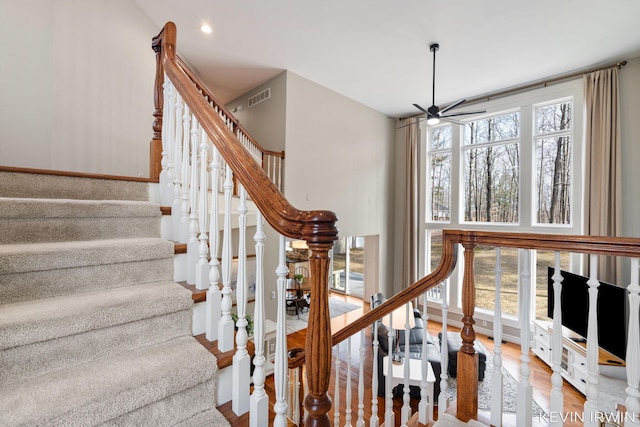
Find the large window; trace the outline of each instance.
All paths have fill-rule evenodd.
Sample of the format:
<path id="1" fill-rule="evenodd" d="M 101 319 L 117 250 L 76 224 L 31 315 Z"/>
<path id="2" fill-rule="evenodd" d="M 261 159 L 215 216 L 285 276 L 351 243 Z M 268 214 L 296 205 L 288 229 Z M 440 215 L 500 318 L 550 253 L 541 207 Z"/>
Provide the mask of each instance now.
<path id="1" fill-rule="evenodd" d="M 468 118 L 463 125 L 444 123 L 434 127 L 424 125 L 426 150 L 424 171 L 425 193 L 425 258 L 422 263 L 426 274 L 439 262 L 442 230 L 448 228 L 527 232 L 581 234 L 581 178 L 582 150 L 580 146 L 582 117 L 575 114 L 582 110 L 582 84 L 578 80 L 482 104 L 488 113 Z M 493 313 L 495 298 L 495 248 L 477 248 L 475 260 L 477 307 L 479 313 Z M 518 318 L 518 303 L 519 257 L 516 249 L 502 249 L 502 285 L 501 292 L 502 310 L 506 317 Z M 531 257 L 533 286 L 530 311 L 540 316 L 546 313 L 546 268 L 553 258 L 551 253 L 534 253 Z M 462 270 L 458 268 L 450 280 L 450 305 L 459 304 Z M 569 257 L 563 255 L 563 269 L 571 269 Z"/>

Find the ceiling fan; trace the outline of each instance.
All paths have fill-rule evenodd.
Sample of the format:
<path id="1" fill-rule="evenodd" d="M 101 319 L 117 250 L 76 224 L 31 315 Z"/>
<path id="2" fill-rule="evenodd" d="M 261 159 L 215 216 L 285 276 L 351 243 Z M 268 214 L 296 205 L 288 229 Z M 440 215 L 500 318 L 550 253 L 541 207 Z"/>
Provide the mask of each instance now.
<path id="1" fill-rule="evenodd" d="M 430 51 L 433 52 L 433 71 L 432 94 L 432 105 L 427 109 L 425 109 L 419 105 L 414 103 L 414 106 L 426 114 L 427 124 L 432 125 L 438 124 L 441 120 L 444 121 L 460 124 L 465 124 L 462 122 L 454 119 L 454 117 L 468 115 L 483 113 L 485 112 L 484 110 L 474 111 L 470 111 L 448 114 L 443 114 L 457 107 L 466 101 L 465 99 L 461 99 L 441 109 L 435 103 L 435 65 L 436 53 L 439 49 L 439 43 L 434 43 L 430 45 Z"/>

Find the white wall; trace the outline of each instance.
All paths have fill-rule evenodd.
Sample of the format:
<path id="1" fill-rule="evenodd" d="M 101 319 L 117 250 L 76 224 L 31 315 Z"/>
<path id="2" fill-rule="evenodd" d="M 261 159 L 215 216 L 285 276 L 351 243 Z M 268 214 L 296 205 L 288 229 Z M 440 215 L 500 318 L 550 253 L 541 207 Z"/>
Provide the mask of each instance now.
<path id="1" fill-rule="evenodd" d="M 149 176 L 149 142 L 152 136 L 153 90 L 155 59 L 150 40 L 159 30 L 132 0 L 0 0 L 0 132 L 0 165 L 134 176 Z"/>
<path id="2" fill-rule="evenodd" d="M 341 236 L 380 236 L 380 281 L 383 287 L 391 281 L 392 267 L 392 229 L 393 219 L 392 198 L 394 170 L 394 121 L 378 112 L 293 73 L 287 71 L 286 173 L 285 180 L 285 193 L 290 202 L 298 209 L 309 210 L 321 209 L 334 211 L 339 219 L 337 225 Z"/>
<path id="3" fill-rule="evenodd" d="M 620 70 L 621 133 L 622 139 L 622 192 L 623 196 L 622 205 L 622 234 L 627 237 L 640 237 L 640 122 L 638 118 L 640 114 L 640 58 L 635 58 Z"/>

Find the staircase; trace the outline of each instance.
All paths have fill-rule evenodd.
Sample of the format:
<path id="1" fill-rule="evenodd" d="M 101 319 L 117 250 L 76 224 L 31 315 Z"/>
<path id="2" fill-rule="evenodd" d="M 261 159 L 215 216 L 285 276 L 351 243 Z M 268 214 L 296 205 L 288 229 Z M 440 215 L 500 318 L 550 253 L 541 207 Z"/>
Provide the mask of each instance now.
<path id="1" fill-rule="evenodd" d="M 192 294 L 173 281 L 173 243 L 160 239 L 160 207 L 149 202 L 149 183 L 117 180 L 2 171 L 0 177 L 0 346 L 0 425 L 230 425 L 215 408 L 217 360 L 194 339 L 191 332 L 192 312 Z"/>

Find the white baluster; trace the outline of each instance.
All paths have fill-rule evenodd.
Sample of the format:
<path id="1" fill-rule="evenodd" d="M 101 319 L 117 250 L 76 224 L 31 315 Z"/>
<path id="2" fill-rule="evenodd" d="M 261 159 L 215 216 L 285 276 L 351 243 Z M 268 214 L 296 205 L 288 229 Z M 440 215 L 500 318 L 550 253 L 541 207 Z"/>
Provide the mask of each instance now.
<path id="1" fill-rule="evenodd" d="M 530 278 L 531 253 L 530 250 L 520 250 L 522 267 L 520 278 L 521 286 L 519 290 L 520 300 L 519 310 L 521 330 L 521 355 L 520 378 L 517 389 L 518 390 L 517 405 L 516 425 L 526 427 L 530 427 L 532 423 L 532 387 L 530 383 L 529 376 L 530 371 L 529 364 L 530 332 L 530 317 L 529 313 L 531 289 Z"/>
<path id="2" fill-rule="evenodd" d="M 168 152 L 170 145 L 170 119 L 171 115 L 170 110 L 170 101 L 171 83 L 165 73 L 164 77 L 163 90 L 163 111 L 161 135 L 161 143 L 162 147 L 161 158 L 161 171 L 159 177 L 160 200 L 162 205 L 167 205 L 171 202 L 170 198 L 170 194 L 167 194 L 169 180 L 168 163 Z"/>
<path id="3" fill-rule="evenodd" d="M 277 310 L 277 320 L 276 341 L 275 364 L 274 376 L 276 400 L 274 407 L 275 416 L 274 423 L 274 427 L 286 427 L 287 423 L 286 416 L 287 406 L 285 394 L 286 390 L 286 380 L 288 368 L 286 332 L 285 300 L 286 284 L 286 277 L 288 270 L 286 264 L 285 249 L 285 236 L 279 235 L 279 263 L 276 272 L 278 277 L 277 282 L 278 297 Z"/>
<path id="4" fill-rule="evenodd" d="M 175 139 L 176 117 L 176 90 L 170 80 L 166 79 L 168 83 L 169 94 L 168 105 L 165 106 L 168 121 L 167 134 L 167 182 L 165 188 L 161 191 L 165 193 L 166 205 L 171 205 L 173 202 L 173 184 L 175 173 L 175 147 L 177 143 Z M 173 239 L 173 229 L 171 239 Z"/>
<path id="5" fill-rule="evenodd" d="M 352 409 L 351 410 L 352 402 L 352 389 L 351 366 L 352 361 L 351 340 L 350 336 L 347 340 L 347 380 L 346 378 L 347 385 L 345 399 L 345 427 L 352 427 L 351 423 Z"/>
<path id="6" fill-rule="evenodd" d="M 179 241 L 181 214 L 181 199 L 182 181 L 181 183 L 182 175 L 181 171 L 182 165 L 182 146 L 183 140 L 182 133 L 183 129 L 182 122 L 182 114 L 184 105 L 181 97 L 176 92 L 175 115 L 175 137 L 173 138 L 174 144 L 174 153 L 173 157 L 174 161 L 173 192 L 172 211 L 173 238 L 175 241 Z"/>
<path id="7" fill-rule="evenodd" d="M 395 424 L 395 415 L 393 411 L 393 396 L 392 377 L 393 367 L 392 363 L 393 341 L 394 330 L 390 327 L 388 327 L 387 334 L 388 344 L 387 371 L 388 375 L 385 381 L 385 425 L 391 426 Z M 389 324 L 393 325 L 393 312 L 389 314 Z"/>
<path id="8" fill-rule="evenodd" d="M 586 348 L 587 360 L 587 374 L 586 400 L 584 406 L 584 410 L 585 426 L 590 426 L 595 427 L 599 425 L 598 416 L 598 383 L 599 369 L 598 365 L 599 353 L 597 317 L 597 303 L 599 282 L 597 278 L 598 273 L 597 256 L 593 254 L 589 256 L 590 273 L 588 283 L 589 304 Z"/>
<path id="9" fill-rule="evenodd" d="M 256 232 L 254 236 L 256 260 L 256 283 L 254 317 L 254 336 L 255 350 L 254 363 L 255 367 L 253 376 L 254 390 L 250 399 L 250 427 L 260 427 L 264 425 L 264 421 L 268 416 L 268 411 L 269 399 L 264 388 L 265 375 L 264 366 L 265 362 L 264 349 L 265 332 L 264 291 L 264 242 L 266 238 L 263 228 L 263 219 L 260 211 L 256 211 Z"/>
<path id="10" fill-rule="evenodd" d="M 365 427 L 364 412 L 364 360 L 365 354 L 364 343 L 365 341 L 364 330 L 360 330 L 360 343 L 359 348 L 360 362 L 359 369 L 358 392 L 358 419 L 356 423 L 356 427 Z M 372 394 L 375 396 L 376 392 L 375 390 Z"/>
<path id="11" fill-rule="evenodd" d="M 185 104 L 182 120 L 183 126 L 183 130 L 182 134 L 183 138 L 182 145 L 181 187 L 180 200 L 181 198 L 180 211 L 181 215 L 179 229 L 179 243 L 187 243 L 189 235 L 189 186 L 190 162 L 189 158 L 190 142 L 190 129 L 191 115 L 188 105 Z"/>
<path id="12" fill-rule="evenodd" d="M 562 388 L 563 380 L 561 374 L 561 363 L 563 343 L 562 330 L 562 315 L 561 302 L 562 282 L 563 278 L 561 274 L 560 263 L 560 253 L 556 251 L 555 258 L 554 273 L 552 277 L 553 283 L 554 306 L 553 317 L 553 325 L 551 341 L 551 349 L 552 373 L 551 380 L 552 386 L 550 394 L 550 411 L 554 414 L 563 414 L 563 397 Z M 563 426 L 563 421 L 558 417 L 554 417 L 550 419 L 550 425 L 557 426 Z"/>
<path id="13" fill-rule="evenodd" d="M 246 413 L 249 409 L 250 373 L 250 357 L 246 348 L 248 337 L 246 328 L 248 323 L 246 317 L 247 294 L 246 271 L 246 216 L 247 212 L 246 197 L 246 190 L 241 184 L 239 187 L 240 203 L 238 209 L 239 238 L 238 255 L 238 270 L 236 286 L 236 298 L 238 319 L 236 323 L 237 328 L 236 339 L 237 350 L 233 358 L 233 396 L 232 409 L 237 416 Z"/>
<path id="14" fill-rule="evenodd" d="M 423 424 L 427 424 L 429 420 L 433 418 L 433 402 L 429 401 L 427 388 L 428 386 L 428 371 L 429 363 L 427 359 L 428 340 L 426 338 L 426 334 L 428 334 L 428 316 L 427 312 L 428 294 L 426 291 L 423 295 L 423 304 L 422 317 L 424 324 L 424 332 L 425 336 L 422 343 L 421 362 L 421 371 L 422 377 L 420 391 L 421 398 L 418 406 L 419 422 Z"/>
<path id="15" fill-rule="evenodd" d="M 198 211 L 197 207 L 198 181 L 198 163 L 197 158 L 199 146 L 199 123 L 192 113 L 191 123 L 190 140 L 190 150 L 191 158 L 189 172 L 189 224 L 189 235 L 187 245 L 187 284 L 195 284 L 196 272 L 196 268 L 199 257 L 199 243 L 197 235 L 198 231 Z"/>
<path id="16" fill-rule="evenodd" d="M 209 289 L 209 277 L 208 248 L 207 242 L 208 238 L 207 221 L 208 189 L 208 152 L 209 142 L 205 130 L 201 128 L 200 147 L 200 176 L 199 199 L 198 205 L 199 209 L 198 220 L 199 218 L 199 248 L 198 246 L 199 258 L 196 268 L 196 289 Z M 218 195 L 214 193 L 214 197 Z"/>
<path id="17" fill-rule="evenodd" d="M 501 248 L 497 247 L 496 252 L 495 281 L 495 304 L 493 321 L 494 351 L 493 361 L 494 367 L 491 380 L 491 425 L 498 426 L 502 425 L 503 380 L 501 351 L 502 333 L 501 289 L 501 277 L 502 273 L 501 266 Z"/>
<path id="18" fill-rule="evenodd" d="M 635 258 L 631 260 L 631 279 L 630 284 L 627 288 L 629 295 L 629 302 L 630 312 L 628 320 L 628 338 L 626 352 L 626 367 L 627 383 L 628 387 L 625 389 L 627 396 L 625 403 L 627 414 L 625 421 L 625 425 L 640 425 L 639 414 L 640 416 L 640 391 L 638 387 L 640 382 L 640 366 L 638 356 L 640 353 L 640 283 L 639 276 L 640 274 L 639 259 Z"/>
<path id="19" fill-rule="evenodd" d="M 371 417 L 369 423 L 370 427 L 379 427 L 378 404 L 378 388 L 379 384 L 378 371 L 378 364 L 379 344 L 378 335 L 379 321 L 375 321 L 373 327 L 373 356 L 372 379 L 371 386 L 372 392 Z"/>
<path id="20" fill-rule="evenodd" d="M 410 303 L 407 303 L 405 309 L 405 320 L 404 331 L 405 335 L 404 344 L 405 342 L 404 351 L 404 363 L 403 365 L 404 371 L 403 406 L 401 412 L 401 426 L 405 427 L 411 415 L 410 396 L 410 330 L 412 327 L 413 311 Z"/>
<path id="21" fill-rule="evenodd" d="M 211 256 L 209 266 L 209 290 L 207 291 L 206 308 L 206 336 L 207 340 L 212 341 L 218 339 L 218 326 L 221 314 L 221 304 L 222 296 L 219 286 L 220 276 L 218 255 L 219 251 L 218 198 L 218 185 L 220 169 L 220 157 L 219 152 L 215 146 L 212 146 L 213 153 L 210 168 L 212 193 L 211 198 L 209 237 L 209 248 Z"/>
<path id="22" fill-rule="evenodd" d="M 223 283 L 221 308 L 222 316 L 219 323 L 218 342 L 218 347 L 219 351 L 224 352 L 232 350 L 233 346 L 234 325 L 231 317 L 232 299 L 231 297 L 232 291 L 230 284 L 232 267 L 231 216 L 231 211 L 233 182 L 231 169 L 227 164 L 226 169 L 224 188 L 224 194 L 225 204 L 224 208 L 222 258 L 222 277 Z"/>
<path id="23" fill-rule="evenodd" d="M 335 375 L 334 398 L 333 406 L 334 410 L 334 426 L 340 426 L 340 362 L 340 344 L 335 346 L 336 351 L 335 368 Z"/>
<path id="24" fill-rule="evenodd" d="M 441 296 L 442 326 L 441 359 L 440 389 L 440 393 L 438 397 L 438 415 L 443 416 L 448 406 L 448 398 L 447 394 L 448 388 L 448 375 L 447 371 L 448 363 L 448 348 L 446 336 L 447 332 L 448 302 L 448 294 L 447 289 L 448 288 L 448 279 L 440 285 L 442 287 Z"/>

